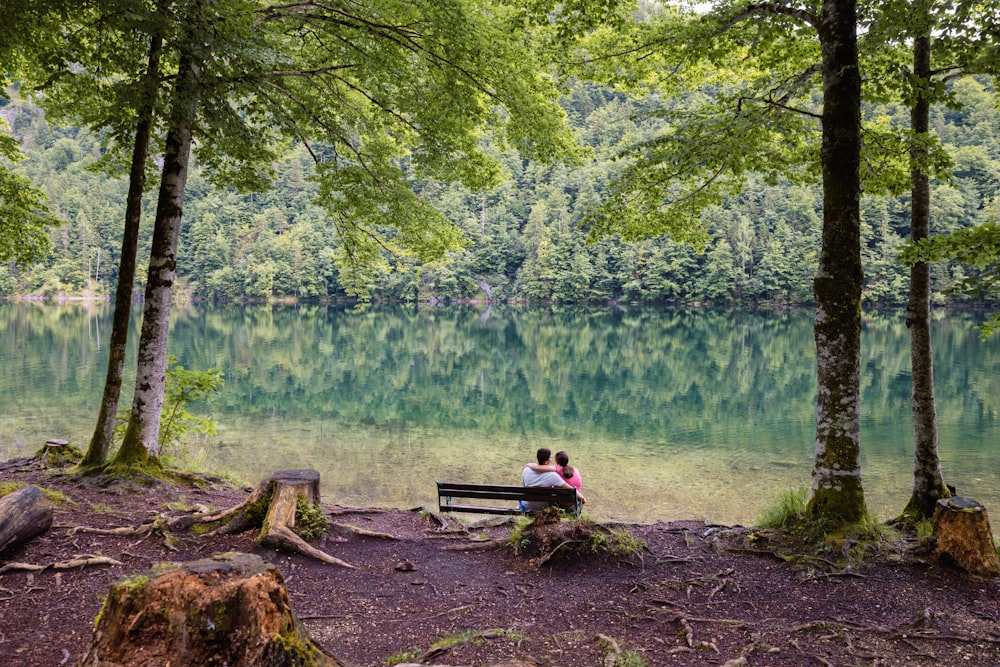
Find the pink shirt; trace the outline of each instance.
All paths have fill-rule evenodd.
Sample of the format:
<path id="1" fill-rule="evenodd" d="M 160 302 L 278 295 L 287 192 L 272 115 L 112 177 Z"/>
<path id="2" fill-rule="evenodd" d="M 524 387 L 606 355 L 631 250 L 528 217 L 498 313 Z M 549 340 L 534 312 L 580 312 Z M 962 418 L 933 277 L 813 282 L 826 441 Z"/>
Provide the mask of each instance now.
<path id="1" fill-rule="evenodd" d="M 557 465 L 556 467 L 561 478 L 568 484 L 580 491 L 582 487 L 582 479 L 580 475 L 579 470 L 574 468 L 574 473 L 572 477 L 566 478 L 563 474 L 563 467 Z"/>

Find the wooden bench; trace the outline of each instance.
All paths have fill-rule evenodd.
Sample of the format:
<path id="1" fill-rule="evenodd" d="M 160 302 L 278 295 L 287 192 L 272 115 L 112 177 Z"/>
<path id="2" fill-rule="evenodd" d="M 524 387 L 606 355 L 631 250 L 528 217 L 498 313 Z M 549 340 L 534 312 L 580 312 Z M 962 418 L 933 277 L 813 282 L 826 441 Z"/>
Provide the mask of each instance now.
<path id="1" fill-rule="evenodd" d="M 468 502 L 464 503 L 455 503 L 456 498 L 472 501 L 494 500 L 509 501 L 513 503 L 523 502 L 541 502 L 558 506 L 579 517 L 582 511 L 582 505 L 575 488 L 553 487 L 528 487 L 513 485 L 495 485 L 443 482 L 437 482 L 440 512 L 459 512 L 515 515 L 525 513 L 517 504 L 500 507 Z"/>

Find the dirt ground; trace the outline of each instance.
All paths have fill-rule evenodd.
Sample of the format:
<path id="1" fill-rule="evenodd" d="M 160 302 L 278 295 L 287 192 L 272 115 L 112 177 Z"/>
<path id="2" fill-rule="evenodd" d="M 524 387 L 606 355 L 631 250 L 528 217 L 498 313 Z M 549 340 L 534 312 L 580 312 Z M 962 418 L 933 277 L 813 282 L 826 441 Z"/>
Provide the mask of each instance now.
<path id="1" fill-rule="evenodd" d="M 0 565 L 14 562 L 51 565 L 82 555 L 105 556 L 118 564 L 0 573 L 0 666 L 34 667 L 77 664 L 91 641 L 94 620 L 109 586 L 123 575 L 141 572 L 158 562 L 196 560 L 224 550 L 255 553 L 278 566 L 286 579 L 294 610 L 316 641 L 347 664 L 379 666 L 400 663 L 439 665 L 488 665 L 503 662 L 547 666 L 730 665 L 779 666 L 928 665 L 1000 666 L 1000 582 L 960 574 L 908 548 L 878 555 L 856 571 L 830 573 L 817 561 L 791 562 L 743 539 L 746 530 L 691 521 L 613 526 L 645 541 L 645 547 L 631 556 L 593 555 L 571 559 L 555 556 L 540 568 L 507 548 L 451 550 L 509 534 L 512 525 L 463 527 L 450 515 L 443 524 L 429 512 L 326 507 L 344 541 L 318 539 L 314 545 L 355 566 L 353 570 L 257 546 L 255 530 L 240 535 L 209 537 L 173 533 L 179 544 L 169 549 L 163 535 L 102 535 L 78 528 L 135 527 L 161 513 L 176 515 L 202 507 L 223 508 L 241 503 L 249 490 L 232 488 L 123 490 L 53 476 L 33 463 L 21 460 L 0 464 L 0 481 L 24 481 L 62 492 L 69 499 L 56 507 L 53 528 L 28 543 L 0 554 Z"/>

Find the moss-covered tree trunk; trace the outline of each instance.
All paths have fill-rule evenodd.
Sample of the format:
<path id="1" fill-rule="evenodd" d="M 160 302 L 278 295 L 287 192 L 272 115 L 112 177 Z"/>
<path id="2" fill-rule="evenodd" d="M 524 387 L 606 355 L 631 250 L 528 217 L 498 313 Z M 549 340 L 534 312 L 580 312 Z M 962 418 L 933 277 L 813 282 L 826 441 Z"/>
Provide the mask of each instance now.
<path id="1" fill-rule="evenodd" d="M 824 210 L 821 258 L 814 284 L 817 311 L 814 332 L 817 351 L 818 385 L 817 425 L 812 494 L 808 510 L 812 516 L 839 522 L 852 522 L 862 517 L 866 512 L 860 465 L 859 390 L 860 352 L 860 301 L 863 276 L 860 249 L 860 74 L 858 66 L 856 4 L 853 0 L 828 0 L 823 2 L 818 29 L 821 45 L 824 95 L 822 151 L 821 156 Z"/>
<path id="2" fill-rule="evenodd" d="M 115 465 L 136 466 L 158 456 L 160 418 L 164 397 L 168 332 L 173 283 L 176 277 L 176 255 L 192 141 L 192 133 L 199 97 L 199 62 L 189 54 L 181 57 L 174 95 L 171 123 L 165 142 L 164 158 L 147 279 L 143 317 L 139 343 L 136 382 L 131 414 L 123 443 L 114 461 Z"/>
<path id="3" fill-rule="evenodd" d="M 938 500 L 950 495 L 943 478 L 939 455 L 930 324 L 930 265 L 919 261 L 911 267 L 909 299 L 906 314 L 906 321 L 910 335 L 912 383 L 912 406 L 914 429 L 914 477 L 911 497 L 903 512 L 903 521 L 910 522 L 932 518 Z M 930 115 L 929 87 L 931 82 L 931 38 L 929 33 L 914 40 L 914 77 L 917 94 L 911 110 L 911 126 L 914 142 L 911 151 L 911 240 L 929 239 L 931 222 L 927 140 Z"/>
<path id="4" fill-rule="evenodd" d="M 135 276 L 138 239 L 141 220 L 142 200 L 145 184 L 145 170 L 155 102 L 160 57 L 162 50 L 162 38 L 154 35 L 150 41 L 146 79 L 146 97 L 141 108 L 136 128 L 127 198 L 111 335 L 105 385 L 96 426 L 82 464 L 87 467 L 104 464 L 111 445 L 119 401 L 131 313 L 131 303 Z"/>

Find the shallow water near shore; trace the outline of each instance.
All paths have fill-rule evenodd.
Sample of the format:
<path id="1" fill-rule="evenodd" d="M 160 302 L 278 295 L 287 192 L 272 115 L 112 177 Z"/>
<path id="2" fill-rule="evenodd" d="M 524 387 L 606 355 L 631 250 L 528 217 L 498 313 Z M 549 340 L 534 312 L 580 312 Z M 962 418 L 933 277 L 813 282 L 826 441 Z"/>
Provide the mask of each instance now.
<path id="1" fill-rule="evenodd" d="M 191 411 L 214 418 L 218 435 L 193 437 L 178 453 L 205 470 L 227 472 L 250 485 L 276 469 L 311 467 L 320 470 L 325 500 L 345 506 L 435 507 L 435 480 L 518 484 L 520 467 L 542 446 L 567 450 L 583 475 L 588 515 L 600 519 L 650 521 L 694 518 L 723 523 L 753 523 L 781 491 L 809 484 L 814 445 L 815 365 L 810 311 L 708 311 L 605 308 L 503 309 L 391 307 L 360 310 L 335 305 L 251 306 L 188 304 L 175 310 L 170 349 L 186 369 L 217 367 L 225 374 L 225 387 L 208 405 L 191 405 Z M 100 304 L 47 305 L 0 303 L 0 460 L 33 453 L 47 438 L 64 438 L 83 448 L 89 439 L 103 387 L 111 306 Z M 1000 504 L 1000 347 L 997 340 L 979 341 L 975 315 L 939 313 L 934 324 L 935 368 L 942 462 L 947 480 L 989 508 Z M 912 482 L 912 419 L 910 414 L 908 335 L 900 313 L 866 313 L 862 365 L 862 466 L 869 509 L 879 517 L 893 516 L 906 503 Z"/>

